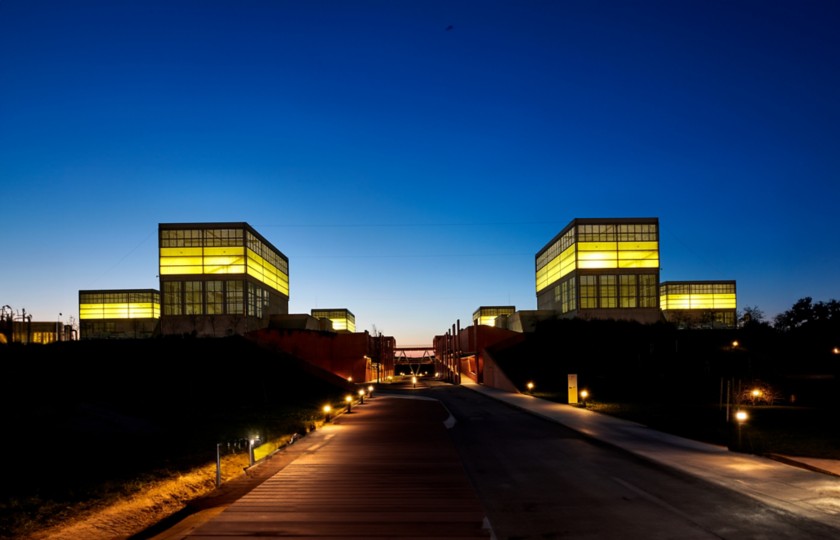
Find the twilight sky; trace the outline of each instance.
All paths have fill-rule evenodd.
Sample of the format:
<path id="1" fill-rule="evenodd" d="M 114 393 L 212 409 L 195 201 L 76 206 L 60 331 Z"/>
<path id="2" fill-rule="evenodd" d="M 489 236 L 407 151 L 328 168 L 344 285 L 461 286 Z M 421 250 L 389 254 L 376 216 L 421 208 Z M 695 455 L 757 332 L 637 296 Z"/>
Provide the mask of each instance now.
<path id="1" fill-rule="evenodd" d="M 33 320 L 77 319 L 79 289 L 157 288 L 157 224 L 163 222 L 247 222 L 290 258 L 290 313 L 309 313 L 312 308 L 345 307 L 355 313 L 358 331 L 378 329 L 404 346 L 429 344 L 459 319 L 465 327 L 479 305 L 512 305 L 521 310 L 536 309 L 533 256 L 571 220 L 578 217 L 659 217 L 661 280 L 737 279 L 738 307 L 759 307 L 768 320 L 806 295 L 819 302 L 840 298 L 840 3 L 828 0 L 632 0 L 516 1 L 360 0 L 0 0 L 0 304 L 33 314 Z"/>

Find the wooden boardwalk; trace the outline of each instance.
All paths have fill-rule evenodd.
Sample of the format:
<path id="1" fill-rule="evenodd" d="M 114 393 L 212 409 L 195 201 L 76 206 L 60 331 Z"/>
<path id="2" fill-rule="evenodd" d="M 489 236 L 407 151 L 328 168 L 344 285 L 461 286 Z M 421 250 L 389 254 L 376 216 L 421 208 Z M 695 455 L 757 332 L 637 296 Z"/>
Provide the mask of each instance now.
<path id="1" fill-rule="evenodd" d="M 190 540 L 275 538 L 298 539 L 381 539 L 385 538 L 462 539 L 488 539 L 492 534 L 484 526 L 484 513 L 444 424 L 449 413 L 436 401 L 379 396 L 352 407 L 352 412 L 340 416 L 320 430 L 323 442 L 301 456 L 210 520 L 182 537 Z"/>

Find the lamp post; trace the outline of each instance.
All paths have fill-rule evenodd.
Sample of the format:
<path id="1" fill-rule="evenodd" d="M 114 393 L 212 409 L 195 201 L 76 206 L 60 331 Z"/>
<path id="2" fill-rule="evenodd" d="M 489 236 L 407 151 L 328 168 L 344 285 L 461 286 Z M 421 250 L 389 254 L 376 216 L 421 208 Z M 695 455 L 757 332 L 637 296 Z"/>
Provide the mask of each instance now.
<path id="1" fill-rule="evenodd" d="M 369 385 L 367 391 L 368 389 L 368 395 L 369 399 L 372 399 L 373 397 L 374 387 L 373 385 Z"/>
<path id="2" fill-rule="evenodd" d="M 324 423 L 325 422 L 326 423 L 330 422 L 331 418 L 331 413 L 332 409 L 331 405 L 328 404 L 323 407 L 323 411 L 325 415 Z"/>
<path id="3" fill-rule="evenodd" d="M 582 403 L 582 407 L 586 409 L 586 401 L 589 395 L 588 391 L 584 389 L 585 390 L 581 390 L 580 395 Z"/>
<path id="4" fill-rule="evenodd" d="M 359 389 L 358 392 L 359 397 L 360 401 L 360 405 L 365 403 L 364 402 L 365 390 L 363 389 Z"/>
<path id="5" fill-rule="evenodd" d="M 345 398 L 345 401 L 347 405 L 347 413 L 350 413 L 352 408 L 352 396 L 348 394 Z"/>

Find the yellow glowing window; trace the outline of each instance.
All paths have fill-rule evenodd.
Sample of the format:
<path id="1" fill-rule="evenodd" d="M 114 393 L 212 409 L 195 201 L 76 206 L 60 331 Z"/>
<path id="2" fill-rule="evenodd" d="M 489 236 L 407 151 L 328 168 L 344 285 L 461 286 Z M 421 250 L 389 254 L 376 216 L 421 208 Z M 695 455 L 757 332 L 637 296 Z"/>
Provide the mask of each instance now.
<path id="1" fill-rule="evenodd" d="M 248 262 L 247 267 L 247 274 L 277 291 L 287 295 L 289 294 L 289 285 L 288 276 L 256 253 L 249 249 L 247 253 Z"/>
<path id="2" fill-rule="evenodd" d="M 536 281 L 537 279 L 536 287 L 538 292 L 542 290 L 563 277 L 575 269 L 575 261 L 576 245 L 571 245 L 541 268 L 537 272 Z"/>
<path id="3" fill-rule="evenodd" d="M 496 315 L 489 316 L 487 315 L 482 315 L 484 316 L 479 316 L 478 320 L 478 324 L 481 325 L 493 326 L 495 325 L 495 321 L 497 317 Z"/>
<path id="4" fill-rule="evenodd" d="M 153 302 L 139 303 L 110 303 L 80 304 L 79 313 L 81 319 L 125 319 L 148 318 L 159 318 L 160 312 L 160 305 Z"/>
<path id="5" fill-rule="evenodd" d="M 227 247 L 189 248 L 179 247 L 177 248 L 160 248 L 160 275 L 167 275 L 232 274 L 245 274 L 244 247 Z"/>
<path id="6" fill-rule="evenodd" d="M 330 318 L 334 330 L 339 331 L 346 331 L 355 332 L 355 325 L 350 321 L 346 318 Z"/>
<path id="7" fill-rule="evenodd" d="M 699 310 L 718 309 L 736 309 L 736 295 L 732 293 L 706 294 L 702 293 L 678 294 L 673 294 L 667 292 L 660 296 L 660 303 L 663 310 L 688 310 L 695 309 Z"/>

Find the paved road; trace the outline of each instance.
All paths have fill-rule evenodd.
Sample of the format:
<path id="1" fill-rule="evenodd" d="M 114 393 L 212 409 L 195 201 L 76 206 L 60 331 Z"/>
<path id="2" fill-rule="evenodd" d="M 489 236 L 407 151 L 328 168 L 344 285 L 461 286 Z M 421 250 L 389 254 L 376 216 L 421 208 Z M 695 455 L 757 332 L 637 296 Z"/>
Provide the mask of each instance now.
<path id="1" fill-rule="evenodd" d="M 422 392 L 443 401 L 457 421 L 451 431 L 468 473 L 479 495 L 496 538 L 654 539 L 770 538 L 777 539 L 840 538 L 840 530 L 815 520 L 765 504 L 757 499 L 594 440 L 568 428 L 463 387 L 438 386 Z"/>
<path id="2" fill-rule="evenodd" d="M 235 502 L 220 497 L 221 506 L 206 505 L 202 512 L 155 536 L 155 540 L 274 537 L 347 538 L 432 538 L 453 537 L 510 539 L 551 538 L 586 539 L 805 539 L 840 538 L 840 478 L 662 434 L 635 424 L 587 411 L 518 394 L 501 393 L 473 385 L 457 387 L 424 383 L 417 387 L 382 386 L 377 398 L 269 459 L 257 487 Z"/>

